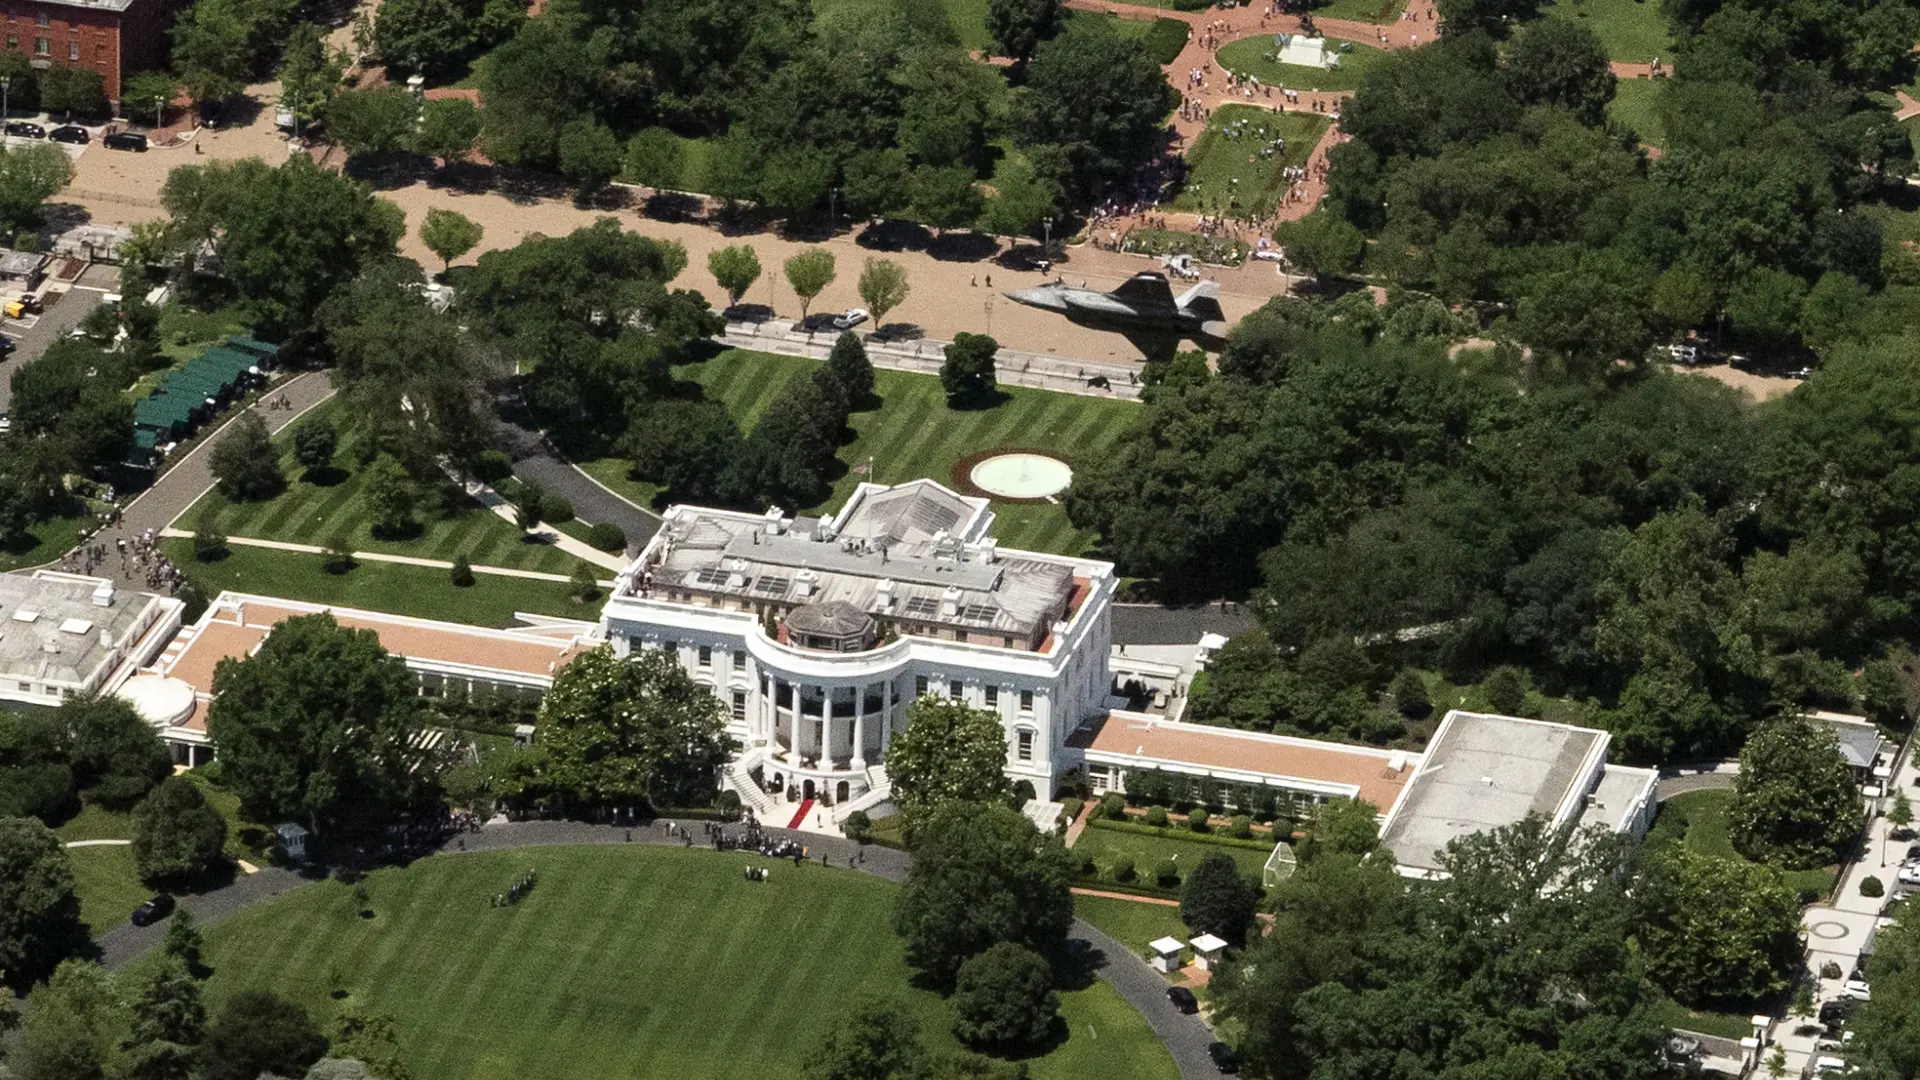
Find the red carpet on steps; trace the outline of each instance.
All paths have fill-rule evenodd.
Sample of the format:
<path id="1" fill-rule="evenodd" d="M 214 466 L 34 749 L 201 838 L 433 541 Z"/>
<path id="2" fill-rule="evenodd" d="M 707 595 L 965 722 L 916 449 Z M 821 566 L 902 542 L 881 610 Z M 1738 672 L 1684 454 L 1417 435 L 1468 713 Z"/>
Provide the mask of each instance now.
<path id="1" fill-rule="evenodd" d="M 800 804 L 795 814 L 788 824 L 789 829 L 799 829 L 807 814 L 815 804 L 815 799 L 805 799 Z"/>

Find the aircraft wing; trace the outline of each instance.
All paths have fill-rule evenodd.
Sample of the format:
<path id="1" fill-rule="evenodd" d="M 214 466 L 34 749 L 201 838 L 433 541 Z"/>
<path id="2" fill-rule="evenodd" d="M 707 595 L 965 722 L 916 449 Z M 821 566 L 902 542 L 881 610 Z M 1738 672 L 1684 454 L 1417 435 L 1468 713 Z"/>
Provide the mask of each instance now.
<path id="1" fill-rule="evenodd" d="M 1144 329 L 1122 331 L 1123 335 L 1143 354 L 1148 361 L 1164 362 L 1171 361 L 1176 352 L 1180 340 L 1179 335 L 1169 332 Z"/>
<path id="2" fill-rule="evenodd" d="M 1171 290 L 1164 275 L 1156 272 L 1139 272 L 1129 279 L 1108 295 L 1125 304 L 1135 312 L 1145 316 L 1170 317 L 1177 313 Z"/>

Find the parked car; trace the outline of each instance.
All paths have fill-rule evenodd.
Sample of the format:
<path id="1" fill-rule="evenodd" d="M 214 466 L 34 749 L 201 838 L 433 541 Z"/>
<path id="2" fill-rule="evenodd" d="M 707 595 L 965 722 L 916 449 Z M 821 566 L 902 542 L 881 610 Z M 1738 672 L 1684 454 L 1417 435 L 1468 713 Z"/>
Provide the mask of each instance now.
<path id="1" fill-rule="evenodd" d="M 1913 840 L 1916 835 L 1915 830 L 1909 826 L 1896 826 L 1889 830 L 1889 839 L 1896 842 L 1904 842 Z M 1910 846 L 1908 857 L 1913 858 L 1916 850 Z"/>
<path id="2" fill-rule="evenodd" d="M 1821 1056 L 1816 1059 L 1813 1065 L 1813 1071 L 1815 1075 L 1823 1075 L 1829 1073 L 1843 1072 L 1847 1066 L 1843 1058 L 1828 1056 Z"/>
<path id="3" fill-rule="evenodd" d="M 1216 1067 L 1221 1073 L 1232 1074 L 1237 1072 L 1237 1060 L 1231 1048 L 1223 1042 L 1216 1041 L 1210 1043 L 1207 1048 L 1208 1054 Z"/>
<path id="4" fill-rule="evenodd" d="M 47 137 L 45 127 L 34 123 L 22 121 L 12 121 L 6 123 L 4 129 L 6 136 L 39 139 Z"/>
<path id="5" fill-rule="evenodd" d="M 102 140 L 104 146 L 110 149 L 138 152 L 145 152 L 149 145 L 147 136 L 138 132 L 121 131 L 105 135 Z"/>
<path id="6" fill-rule="evenodd" d="M 54 128 L 47 137 L 53 141 L 75 145 L 84 145 L 90 142 L 92 136 L 86 129 L 77 125 L 65 125 Z"/>
<path id="7" fill-rule="evenodd" d="M 174 898 L 167 894 L 162 893 L 156 895 L 135 909 L 131 916 L 131 922 L 138 927 L 144 927 L 166 918 L 173 910 L 175 903 Z"/>
<path id="8" fill-rule="evenodd" d="M 1849 997 L 1863 1001 L 1870 1000 L 1870 986 L 1864 979 L 1856 978 L 1850 978 L 1843 985 L 1843 993 Z"/>
<path id="9" fill-rule="evenodd" d="M 1167 997 L 1176 1009 L 1185 1014 L 1192 1014 L 1197 1012 L 1198 1008 L 1197 998 L 1189 988 L 1181 986 L 1172 986 L 1167 989 Z"/>
<path id="10" fill-rule="evenodd" d="M 856 308 L 850 308 L 832 319 L 832 324 L 835 329 L 848 330 L 870 319 L 870 313 L 864 309 Z"/>
<path id="11" fill-rule="evenodd" d="M 17 343 L 10 337 L 0 335 L 0 359 L 3 359 L 14 351 L 17 347 Z"/>
<path id="12" fill-rule="evenodd" d="M 1920 885 L 1920 862 L 1910 864 L 1903 864 L 1898 871 L 1897 880 L 1900 884 L 1913 885 Z"/>
<path id="13" fill-rule="evenodd" d="M 1818 1015 L 1819 1021 L 1823 1024 L 1831 1026 L 1843 1024 L 1855 1007 L 1856 1002 L 1845 998 L 1822 1003 Z"/>

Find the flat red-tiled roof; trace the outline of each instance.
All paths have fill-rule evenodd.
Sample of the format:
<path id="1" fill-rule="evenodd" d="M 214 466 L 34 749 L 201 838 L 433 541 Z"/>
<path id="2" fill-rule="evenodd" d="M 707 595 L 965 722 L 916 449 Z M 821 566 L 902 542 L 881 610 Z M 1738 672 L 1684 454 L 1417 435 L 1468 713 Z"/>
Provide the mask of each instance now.
<path id="1" fill-rule="evenodd" d="M 1108 755 L 1135 756 L 1198 767 L 1256 773 L 1263 776 L 1357 787 L 1359 796 L 1385 814 L 1405 788 L 1414 771 L 1415 759 L 1409 754 L 1398 771 L 1389 767 L 1394 753 L 1376 749 L 1269 735 L 1113 712 L 1074 733 L 1068 745 Z"/>
<path id="2" fill-rule="evenodd" d="M 581 650 L 573 641 L 515 637 L 447 624 L 434 625 L 337 611 L 330 612 L 342 627 L 372 630 L 390 653 L 410 659 L 457 664 L 535 676 L 550 676 Z M 193 638 L 167 668 L 167 674 L 185 681 L 201 692 L 211 692 L 214 669 L 222 658 L 247 656 L 276 624 L 285 619 L 312 613 L 308 610 L 252 600 L 241 602 L 244 624 L 227 608 L 218 609 L 197 633 L 189 627 L 180 633 Z"/>

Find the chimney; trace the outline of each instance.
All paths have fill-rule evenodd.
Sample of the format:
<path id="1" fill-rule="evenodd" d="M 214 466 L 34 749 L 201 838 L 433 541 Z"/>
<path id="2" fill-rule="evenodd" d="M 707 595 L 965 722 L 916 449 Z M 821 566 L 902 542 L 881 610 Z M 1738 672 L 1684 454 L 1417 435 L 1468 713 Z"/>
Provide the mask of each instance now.
<path id="1" fill-rule="evenodd" d="M 940 610 L 942 616 L 948 618 L 956 617 L 958 613 L 959 602 L 961 595 L 958 586 L 948 586 L 943 592 Z"/>
<path id="2" fill-rule="evenodd" d="M 889 612 L 893 609 L 894 598 L 893 591 L 896 583 L 891 579 L 882 579 L 875 584 L 875 603 L 876 609 L 882 612 Z"/>
<path id="3" fill-rule="evenodd" d="M 98 607 L 111 607 L 115 597 L 115 590 L 112 581 L 102 580 L 94 589 L 91 596 L 92 605 Z"/>

